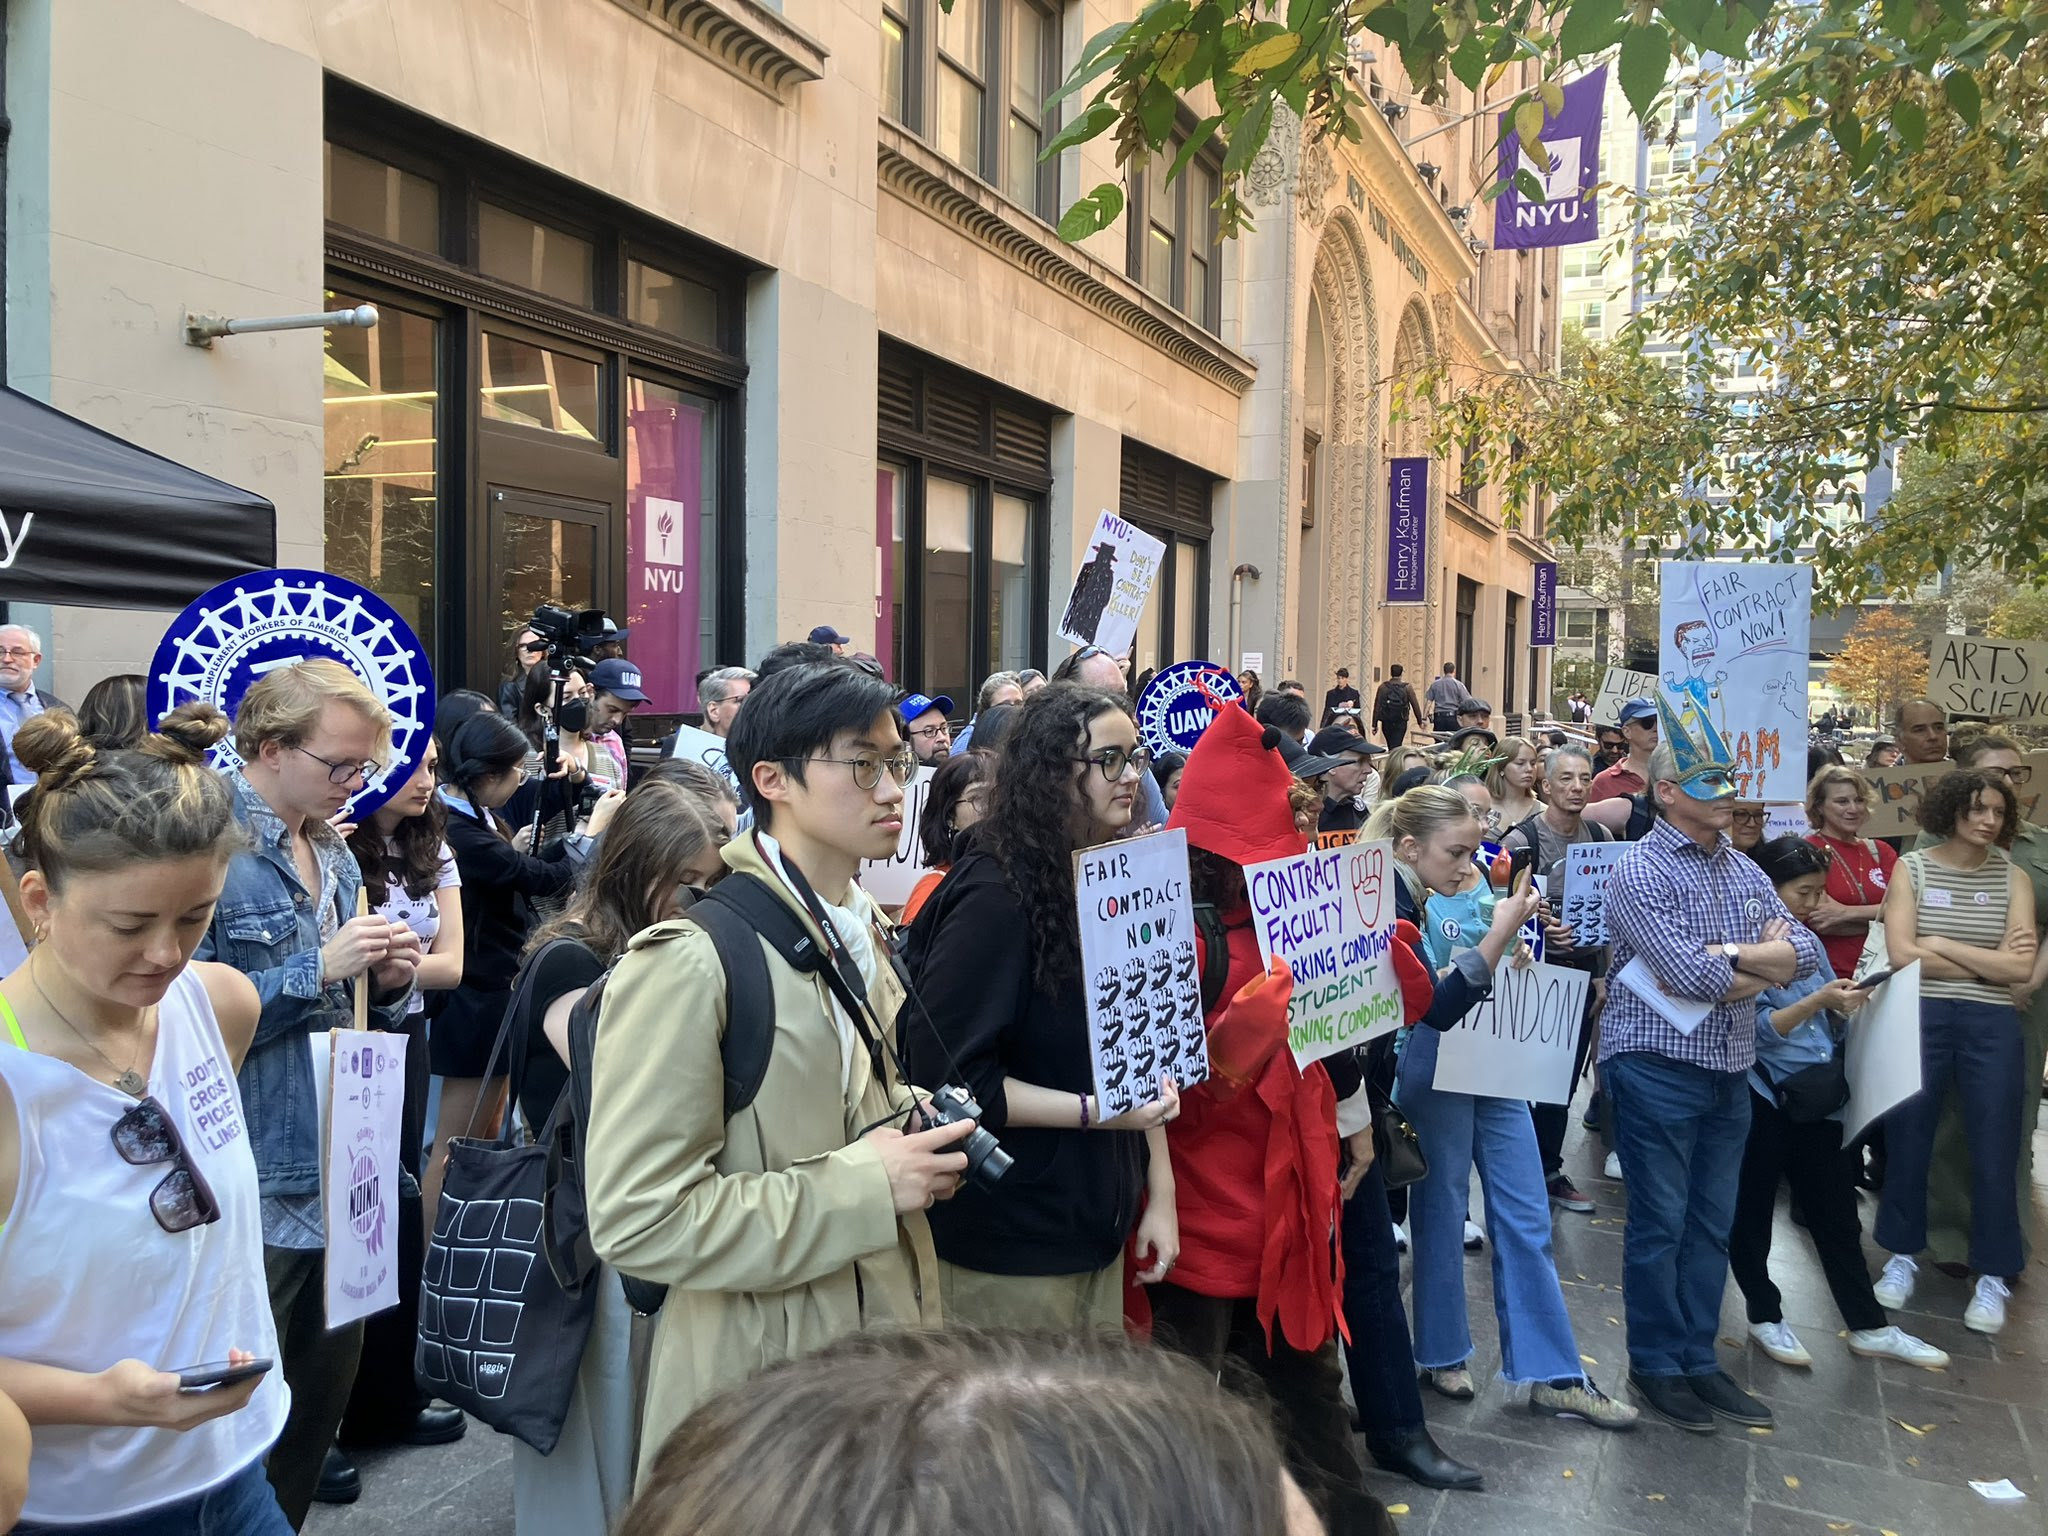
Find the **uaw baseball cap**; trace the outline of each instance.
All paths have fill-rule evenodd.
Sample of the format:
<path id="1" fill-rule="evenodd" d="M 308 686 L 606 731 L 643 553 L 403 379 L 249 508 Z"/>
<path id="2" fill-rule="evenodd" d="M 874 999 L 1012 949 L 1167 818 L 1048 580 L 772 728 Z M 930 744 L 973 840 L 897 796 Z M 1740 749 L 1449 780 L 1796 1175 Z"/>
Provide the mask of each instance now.
<path id="1" fill-rule="evenodd" d="M 613 658 L 599 662 L 591 673 L 591 684 L 598 690 L 630 703 L 645 703 L 649 697 L 641 689 L 642 674 L 630 661 L 620 658 Z"/>
<path id="2" fill-rule="evenodd" d="M 898 712 L 906 725 L 924 713 L 936 709 L 944 716 L 950 717 L 954 709 L 954 701 L 948 696 L 927 696 L 920 693 L 914 693 L 906 696 L 899 704 Z"/>

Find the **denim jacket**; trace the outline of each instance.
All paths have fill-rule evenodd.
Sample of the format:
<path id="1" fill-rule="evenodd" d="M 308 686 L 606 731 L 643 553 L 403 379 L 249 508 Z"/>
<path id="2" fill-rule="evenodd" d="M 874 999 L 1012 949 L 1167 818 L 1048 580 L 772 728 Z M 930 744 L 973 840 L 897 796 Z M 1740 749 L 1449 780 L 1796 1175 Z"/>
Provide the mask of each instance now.
<path id="1" fill-rule="evenodd" d="M 1756 1063 L 1749 1074 L 1750 1084 L 1764 1099 L 1776 1098 L 1767 1077 L 1782 1079 L 1806 1067 L 1827 1062 L 1835 1052 L 1834 1017 L 1826 1011 L 1818 1012 L 1781 1037 L 1772 1019 L 1777 1010 L 1799 1002 L 1836 979 L 1824 950 L 1815 973 L 1784 986 L 1767 988 L 1756 998 Z M 1840 1119 L 1840 1111 L 1830 1118 Z"/>
<path id="2" fill-rule="evenodd" d="M 233 856 L 219 903 L 195 958 L 233 965 L 256 985 L 263 1009 L 238 1079 L 265 1205 L 280 1197 L 319 1196 L 321 1175 L 317 1094 L 307 1037 L 317 1031 L 353 1027 L 351 983 L 320 981 L 321 924 L 316 892 L 309 893 L 300 881 L 286 827 L 241 774 L 234 770 L 226 775 L 235 797 L 237 818 L 250 833 L 255 848 Z M 323 826 L 313 829 L 313 846 L 326 883 L 334 885 L 337 923 L 352 919 L 362 879 L 354 857 L 339 837 Z M 402 1029 L 409 989 L 389 1003 L 371 1005 L 369 1023 L 375 1029 Z"/>

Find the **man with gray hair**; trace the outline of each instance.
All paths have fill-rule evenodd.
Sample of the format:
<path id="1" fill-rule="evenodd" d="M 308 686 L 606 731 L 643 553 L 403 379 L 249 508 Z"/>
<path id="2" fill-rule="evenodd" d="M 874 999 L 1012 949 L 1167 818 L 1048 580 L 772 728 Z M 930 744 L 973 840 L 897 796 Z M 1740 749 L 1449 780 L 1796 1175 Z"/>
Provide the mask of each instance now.
<path id="1" fill-rule="evenodd" d="M 1023 679 L 1018 672 L 1005 670 L 992 673 L 985 679 L 977 693 L 974 710 L 966 727 L 953 739 L 948 754 L 956 757 L 969 749 L 975 726 L 981 716 L 989 710 L 1003 704 L 1020 705 L 1024 698 Z"/>
<path id="2" fill-rule="evenodd" d="M 58 698 L 34 687 L 34 675 L 42 660 L 43 641 L 33 629 L 17 624 L 0 625 L 0 767 L 4 767 L 6 784 L 22 784 L 34 777 L 23 769 L 13 751 L 14 734 L 24 721 L 51 708 L 69 708 Z"/>
<path id="3" fill-rule="evenodd" d="M 697 689 L 704 731 L 721 739 L 727 735 L 733 720 L 756 680 L 756 674 L 745 667 L 732 666 L 713 669 L 699 680 Z"/>
<path id="4" fill-rule="evenodd" d="M 1595 774 L 1592 756 L 1584 747 L 1568 744 L 1551 749 L 1544 770 L 1545 806 L 1507 831 L 1501 841 L 1511 856 L 1524 848 L 1534 852 L 1533 872 L 1546 898 L 1543 958 L 1547 963 L 1588 972 L 1596 980 L 1588 986 L 1571 1079 L 1573 1092 L 1585 1069 L 1605 974 L 1606 947 L 1582 944 L 1554 916 L 1562 910 L 1567 851 L 1574 845 L 1607 842 L 1615 836 L 1608 828 L 1586 820 L 1583 814 Z M 1562 1147 L 1569 1120 L 1569 1104 L 1532 1104 L 1531 1110 L 1550 1200 L 1556 1208 L 1582 1214 L 1594 1212 L 1596 1203 L 1578 1189 L 1563 1169 Z"/>

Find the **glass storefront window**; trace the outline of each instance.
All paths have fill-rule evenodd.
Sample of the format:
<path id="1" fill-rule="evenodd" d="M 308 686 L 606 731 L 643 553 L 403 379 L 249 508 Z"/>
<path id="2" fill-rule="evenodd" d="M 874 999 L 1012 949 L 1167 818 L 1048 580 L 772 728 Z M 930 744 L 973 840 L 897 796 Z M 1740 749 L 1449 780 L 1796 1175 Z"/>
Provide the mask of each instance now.
<path id="1" fill-rule="evenodd" d="M 325 217 L 383 239 L 429 252 L 437 252 L 440 245 L 440 191 L 432 181 L 361 153 L 330 143 L 325 146 Z"/>
<path id="2" fill-rule="evenodd" d="M 989 652 L 992 670 L 1018 670 L 1030 666 L 1030 560 L 1033 502 L 1017 495 L 999 492 L 994 496 L 990 567 Z"/>
<path id="3" fill-rule="evenodd" d="M 716 460 L 715 403 L 666 384 L 635 377 L 627 385 L 627 599 L 621 619 L 630 632 L 630 654 L 642 677 L 651 713 L 695 711 L 695 676 L 701 667 L 715 663 L 717 578 Z"/>
<path id="4" fill-rule="evenodd" d="M 924 520 L 922 690 L 931 695 L 945 694 L 957 700 L 973 696 L 967 672 L 971 655 L 974 487 L 966 482 L 933 474 L 926 478 Z"/>
<path id="5" fill-rule="evenodd" d="M 487 331 L 482 334 L 480 400 L 482 419 L 539 429 L 591 441 L 600 441 L 600 369 L 595 361 L 545 348 L 518 338 Z"/>
<path id="6" fill-rule="evenodd" d="M 437 507 L 436 451 L 438 440 L 436 370 L 439 327 L 435 320 L 379 300 L 380 322 L 376 327 L 335 329 L 325 332 L 324 385 L 324 568 L 375 591 L 406 619 L 432 655 L 435 630 L 434 592 Z M 362 295 L 331 289 L 325 297 L 329 309 L 352 307 L 366 301 Z"/>
<path id="7" fill-rule="evenodd" d="M 630 258 L 627 265 L 627 319 L 710 349 L 719 345 L 718 299 L 711 288 L 640 260 Z"/>
<path id="8" fill-rule="evenodd" d="M 501 595 L 498 633 L 511 637 L 541 603 L 551 603 L 577 611 L 594 605 L 599 583 L 599 529 L 594 523 L 557 515 L 560 504 L 545 496 L 493 489 L 491 525 L 494 584 Z"/>
<path id="9" fill-rule="evenodd" d="M 584 308 L 595 307 L 594 245 L 588 240 L 494 204 L 479 203 L 479 269 L 487 275 L 529 288 Z"/>

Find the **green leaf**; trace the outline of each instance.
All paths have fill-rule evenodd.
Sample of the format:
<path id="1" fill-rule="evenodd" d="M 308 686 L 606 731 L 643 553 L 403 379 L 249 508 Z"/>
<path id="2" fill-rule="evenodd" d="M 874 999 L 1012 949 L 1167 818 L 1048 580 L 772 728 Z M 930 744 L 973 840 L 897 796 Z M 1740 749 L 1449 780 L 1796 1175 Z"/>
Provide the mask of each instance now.
<path id="1" fill-rule="evenodd" d="M 1077 146 L 1106 131 L 1118 121 L 1121 115 L 1115 107 L 1107 103 L 1097 103 L 1072 121 L 1052 141 L 1041 154 L 1040 160 L 1049 159 L 1064 149 Z"/>
<path id="2" fill-rule="evenodd" d="M 1272 112 L 1272 97 L 1263 97 L 1250 107 L 1231 131 L 1229 146 L 1221 169 L 1226 179 L 1242 173 L 1248 167 L 1266 138 L 1270 128 Z"/>
<path id="3" fill-rule="evenodd" d="M 1172 131 L 1178 110 L 1178 96 L 1171 86 L 1155 78 L 1144 90 L 1138 103 L 1138 116 L 1148 144 L 1163 147 Z"/>
<path id="4" fill-rule="evenodd" d="M 1478 94 L 1488 62 L 1488 46 L 1482 33 L 1476 32 L 1466 37 L 1452 55 L 1450 65 L 1451 73 L 1469 89 Z"/>
<path id="5" fill-rule="evenodd" d="M 1099 32 L 1085 44 L 1076 62 L 1077 69 L 1090 63 L 1117 41 L 1130 29 L 1132 22 L 1125 21 L 1110 25 Z"/>
<path id="6" fill-rule="evenodd" d="M 1065 212 L 1058 225 L 1058 232 L 1063 240 L 1075 243 L 1107 227 L 1121 215 L 1124 205 L 1124 193 L 1116 183 L 1105 182 L 1080 198 Z"/>
<path id="7" fill-rule="evenodd" d="M 1547 115 L 1554 118 L 1564 111 L 1564 97 L 1562 84 L 1552 80 L 1545 80 L 1538 83 L 1536 90 Z"/>
<path id="8" fill-rule="evenodd" d="M 1524 152 L 1528 152 L 1540 142 L 1545 115 L 1542 103 L 1534 100 L 1524 100 L 1513 109 L 1512 122 Z"/>
<path id="9" fill-rule="evenodd" d="M 1119 64 L 1124 56 L 1120 49 L 1112 48 L 1077 68 L 1047 100 L 1045 104 L 1048 108 L 1076 92 Z"/>
<path id="10" fill-rule="evenodd" d="M 1222 122 L 1221 115 L 1212 115 L 1202 120 L 1188 136 L 1176 155 L 1168 171 L 1167 180 L 1171 182 L 1178 178 L 1187 164 L 1215 134 Z"/>
<path id="11" fill-rule="evenodd" d="M 1944 76 L 1942 82 L 1945 96 L 1951 106 L 1966 124 L 1974 128 L 1978 126 L 1981 114 L 1981 91 L 1974 77 L 1963 69 L 1954 69 Z"/>
<path id="12" fill-rule="evenodd" d="M 1639 119 L 1647 119 L 1662 88 L 1671 59 L 1670 36 L 1662 24 L 1652 21 L 1631 28 L 1622 40 L 1618 62 L 1618 73 L 1627 100 Z"/>
<path id="13" fill-rule="evenodd" d="M 1295 33 L 1284 31 L 1249 46 L 1231 65 L 1231 72 L 1239 76 L 1245 76 L 1261 73 L 1291 61 L 1300 47 L 1300 39 Z"/>
<path id="14" fill-rule="evenodd" d="M 1817 113 L 1799 121 L 1779 135 L 1774 146 L 1775 153 L 1784 154 L 1811 139 L 1826 124 L 1826 119 Z"/>
<path id="15" fill-rule="evenodd" d="M 1910 150 L 1917 153 L 1924 147 L 1927 122 L 1925 109 L 1913 101 L 1902 99 L 1894 103 L 1890 115 L 1890 120 L 1902 143 Z"/>
<path id="16" fill-rule="evenodd" d="M 1567 60 L 1604 51 L 1620 40 L 1624 29 L 1622 0 L 1576 0 L 1566 9 L 1558 40 L 1561 55 Z"/>
<path id="17" fill-rule="evenodd" d="M 1852 163 L 1856 161 L 1863 142 L 1862 126 L 1859 118 L 1853 109 L 1845 109 L 1834 114 L 1828 120 L 1829 131 L 1843 153 Z"/>

